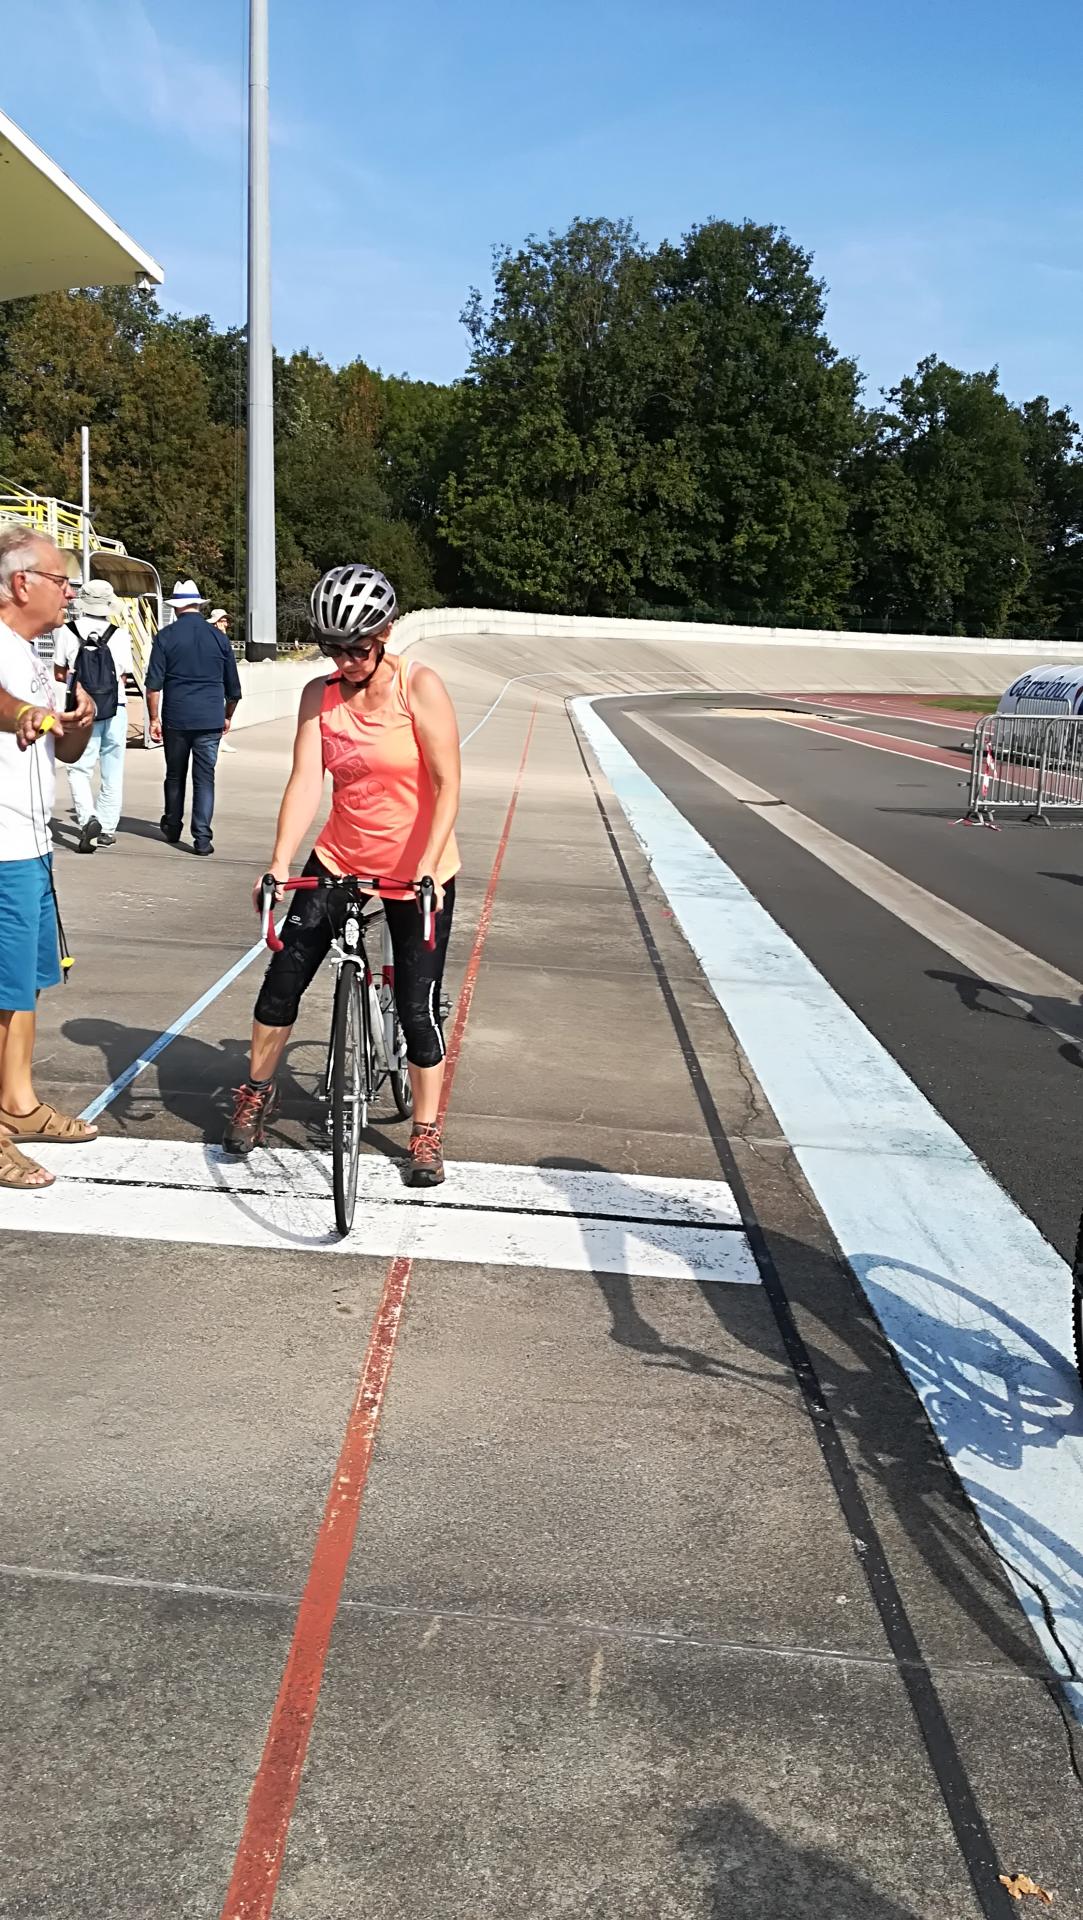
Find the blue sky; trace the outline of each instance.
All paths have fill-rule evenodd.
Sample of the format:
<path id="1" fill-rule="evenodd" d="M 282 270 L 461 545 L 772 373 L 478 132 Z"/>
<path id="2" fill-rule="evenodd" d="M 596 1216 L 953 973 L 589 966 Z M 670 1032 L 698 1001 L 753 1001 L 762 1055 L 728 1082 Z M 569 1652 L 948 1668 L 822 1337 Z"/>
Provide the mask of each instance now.
<path id="1" fill-rule="evenodd" d="M 464 370 L 467 344 L 458 317 L 470 285 L 488 285 L 491 247 L 589 215 L 628 216 L 651 243 L 714 215 L 776 223 L 811 251 L 828 288 L 828 329 L 837 346 L 859 359 L 870 397 L 932 351 L 969 370 L 997 365 L 1013 399 L 1038 393 L 1082 410 L 1083 180 L 1077 115 L 1083 72 L 1083 8 L 1068 0 L 805 0 L 447 0 L 271 0 L 276 344 L 443 380 Z M 243 0 L 53 0 L 49 29 L 26 7 L 6 21 L 0 104 L 165 267 L 164 304 L 228 323 L 243 317 Z"/>

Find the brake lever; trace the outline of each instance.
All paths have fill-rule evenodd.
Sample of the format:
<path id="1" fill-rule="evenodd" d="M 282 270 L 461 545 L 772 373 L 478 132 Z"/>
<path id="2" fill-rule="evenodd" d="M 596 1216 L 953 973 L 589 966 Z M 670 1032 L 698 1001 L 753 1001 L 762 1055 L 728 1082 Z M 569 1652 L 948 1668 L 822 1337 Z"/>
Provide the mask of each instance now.
<path id="1" fill-rule="evenodd" d="M 260 885 L 260 915 L 261 939 L 271 951 L 278 951 L 281 947 L 273 921 L 273 911 L 278 891 L 278 883 L 274 875 L 268 873 L 263 876 Z"/>
<path id="2" fill-rule="evenodd" d="M 424 876 L 418 884 L 417 888 L 419 903 L 422 915 L 422 932 L 424 945 L 431 950 L 436 945 L 435 918 L 435 885 L 431 876 Z"/>

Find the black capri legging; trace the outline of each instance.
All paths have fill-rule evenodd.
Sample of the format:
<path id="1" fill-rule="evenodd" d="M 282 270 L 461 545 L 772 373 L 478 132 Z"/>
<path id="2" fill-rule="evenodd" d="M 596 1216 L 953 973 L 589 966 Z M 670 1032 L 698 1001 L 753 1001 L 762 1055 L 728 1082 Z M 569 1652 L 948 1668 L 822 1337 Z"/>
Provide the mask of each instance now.
<path id="1" fill-rule="evenodd" d="M 423 919 L 416 900 L 384 900 L 395 965 L 395 997 L 409 1062 L 418 1067 L 432 1067 L 442 1062 L 446 1052 L 440 1015 L 440 992 L 454 909 L 455 882 L 453 877 L 444 886 L 444 906 L 436 916 L 436 948 L 428 949 L 423 942 Z M 292 893 L 289 911 L 282 934 L 283 948 L 272 955 L 255 1007 L 255 1020 L 270 1027 L 294 1025 L 301 999 L 329 951 L 335 929 L 335 919 L 342 914 L 344 903 L 322 889 Z M 313 853 L 302 870 L 306 876 L 326 876 L 328 871 Z"/>

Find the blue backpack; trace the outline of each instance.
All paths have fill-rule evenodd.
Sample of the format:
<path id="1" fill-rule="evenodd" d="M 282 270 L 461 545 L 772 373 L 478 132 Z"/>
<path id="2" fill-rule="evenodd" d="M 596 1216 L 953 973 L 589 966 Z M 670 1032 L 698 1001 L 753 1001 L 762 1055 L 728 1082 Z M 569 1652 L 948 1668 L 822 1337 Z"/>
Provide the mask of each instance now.
<path id="1" fill-rule="evenodd" d="M 97 720 L 108 720 L 115 716 L 119 707 L 119 687 L 116 667 L 108 642 L 118 630 L 115 625 L 110 625 L 99 635 L 81 642 L 74 669 L 74 679 L 95 702 Z"/>

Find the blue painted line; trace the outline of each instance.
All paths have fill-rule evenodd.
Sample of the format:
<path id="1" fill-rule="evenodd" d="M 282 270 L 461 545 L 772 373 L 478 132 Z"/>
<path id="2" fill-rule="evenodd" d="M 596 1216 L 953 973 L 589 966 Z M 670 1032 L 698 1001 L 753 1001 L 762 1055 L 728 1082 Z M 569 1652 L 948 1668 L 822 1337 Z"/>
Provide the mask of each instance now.
<path id="1" fill-rule="evenodd" d="M 584 696 L 571 706 L 834 1233 L 894 1348 L 1006 1571 L 1076 1714 L 1083 1720 L 1083 1408 L 1070 1347 L 1071 1274 L 1061 1258 L 885 1049 L 727 865 L 642 770 Z M 946 1539 L 943 1550 L 964 1583 L 968 1570 Z M 1049 1632 L 1042 1597 L 1055 1625 Z"/>
<path id="2" fill-rule="evenodd" d="M 177 1037 L 266 949 L 261 939 L 155 1039 L 148 1048 L 81 1112 L 80 1119 L 91 1122 L 154 1061 L 164 1050 Z"/>

